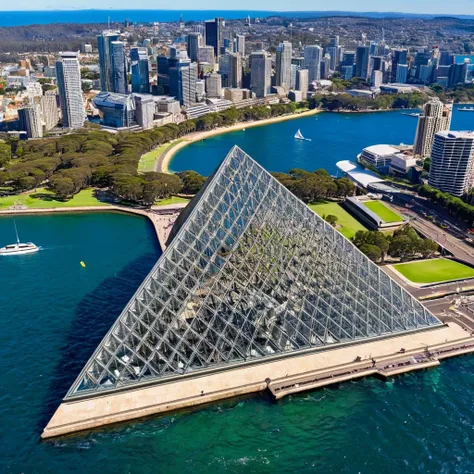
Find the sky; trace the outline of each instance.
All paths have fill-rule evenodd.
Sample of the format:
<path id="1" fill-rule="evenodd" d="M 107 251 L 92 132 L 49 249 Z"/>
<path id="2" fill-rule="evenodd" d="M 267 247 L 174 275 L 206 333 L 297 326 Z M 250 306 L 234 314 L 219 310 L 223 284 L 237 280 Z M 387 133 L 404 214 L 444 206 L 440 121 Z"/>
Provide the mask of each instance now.
<path id="1" fill-rule="evenodd" d="M 318 0 L 299 0 L 295 2 L 284 0 L 241 0 L 236 4 L 213 0 L 179 0 L 179 10 L 190 10 L 198 8 L 204 10 L 215 10 L 230 9 L 241 10 L 302 11 L 312 11 L 336 9 L 340 11 L 391 11 L 411 13 L 446 14 L 459 14 L 474 15 L 474 0 L 453 0 L 449 2 L 445 0 L 398 0 L 394 2 L 382 2 L 378 0 L 360 0 L 356 2 L 352 0 L 339 0 L 335 3 Z M 0 11 L 60 9 L 60 10 L 83 9 L 177 9 L 175 2 L 158 2 L 154 0 L 136 0 L 132 2 L 128 0 L 70 0 L 65 4 L 64 0 L 17 0 L 13 2 L 3 2 Z"/>

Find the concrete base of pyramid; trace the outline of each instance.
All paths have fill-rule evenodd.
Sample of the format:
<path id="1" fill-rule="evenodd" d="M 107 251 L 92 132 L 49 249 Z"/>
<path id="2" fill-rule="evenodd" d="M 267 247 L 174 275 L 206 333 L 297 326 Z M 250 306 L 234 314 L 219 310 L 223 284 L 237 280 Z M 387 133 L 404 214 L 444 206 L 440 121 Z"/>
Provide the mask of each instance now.
<path id="1" fill-rule="evenodd" d="M 277 399 L 287 394 L 320 387 L 345 380 L 376 374 L 384 377 L 437 365 L 440 359 L 474 351 L 474 338 L 463 328 L 453 321 L 446 325 L 418 332 L 316 352 L 303 354 L 194 377 L 183 377 L 183 379 L 77 400 L 64 401 L 59 407 L 43 432 L 41 438 L 49 438 L 95 428 L 105 425 L 191 407 L 224 399 L 269 389 Z"/>

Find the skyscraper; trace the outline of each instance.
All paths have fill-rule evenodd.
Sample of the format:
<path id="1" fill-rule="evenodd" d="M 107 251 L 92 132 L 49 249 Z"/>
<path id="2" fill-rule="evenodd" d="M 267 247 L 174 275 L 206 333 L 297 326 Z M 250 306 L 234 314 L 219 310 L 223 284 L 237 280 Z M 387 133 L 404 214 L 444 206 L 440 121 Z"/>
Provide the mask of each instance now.
<path id="1" fill-rule="evenodd" d="M 330 56 L 330 68 L 333 72 L 334 71 L 336 70 L 340 63 L 340 58 L 341 48 L 338 46 L 331 46 L 327 48 L 327 51 Z"/>
<path id="2" fill-rule="evenodd" d="M 429 185 L 442 191 L 458 197 L 462 196 L 469 191 L 473 187 L 474 169 L 474 132 L 466 132 L 442 131 L 435 135 L 431 157 L 429 177 Z"/>
<path id="3" fill-rule="evenodd" d="M 358 46 L 356 52 L 356 57 L 355 76 L 367 80 L 368 78 L 369 63 L 370 55 L 370 48 L 367 46 Z"/>
<path id="4" fill-rule="evenodd" d="M 255 93 L 257 98 L 263 98 L 270 92 L 271 82 L 271 59 L 265 51 L 257 51 L 250 54 L 251 82 L 250 86 L 252 91 Z"/>
<path id="5" fill-rule="evenodd" d="M 83 100 L 79 62 L 77 57 L 77 53 L 73 52 L 65 52 L 61 54 L 61 60 L 56 62 L 56 74 L 62 114 L 63 127 L 74 129 L 81 128 L 85 120 L 85 112 Z"/>
<path id="6" fill-rule="evenodd" d="M 236 35 L 235 39 L 234 37 L 234 42 L 235 46 L 234 51 L 242 56 L 245 56 L 245 36 L 243 35 Z"/>
<path id="7" fill-rule="evenodd" d="M 137 93 L 142 93 L 146 94 L 150 93 L 149 65 L 148 56 L 145 48 L 139 48 L 135 47 L 130 50 L 131 74 L 132 92 Z"/>
<path id="8" fill-rule="evenodd" d="M 209 63 L 214 67 L 215 61 L 214 48 L 211 46 L 202 46 L 204 47 L 199 47 L 198 52 L 198 58 L 199 62 Z"/>
<path id="9" fill-rule="evenodd" d="M 118 33 L 109 31 L 104 31 L 101 35 L 97 36 L 98 49 L 99 55 L 100 78 L 101 90 L 104 91 L 113 91 L 112 80 L 112 60 L 111 43 L 118 40 Z"/>
<path id="10" fill-rule="evenodd" d="M 452 104 L 445 105 L 438 99 L 434 99 L 425 104 L 422 115 L 419 117 L 414 146 L 414 154 L 424 158 L 430 156 L 435 134 L 441 131 L 449 130 L 451 122 L 452 110 Z"/>
<path id="11" fill-rule="evenodd" d="M 291 80 L 291 67 L 292 49 L 292 45 L 289 41 L 285 41 L 279 45 L 276 52 L 276 86 L 283 86 L 289 89 Z"/>
<path id="12" fill-rule="evenodd" d="M 404 49 L 399 49 L 392 52 L 392 58 L 391 81 L 393 83 L 398 82 L 397 79 L 397 73 L 398 65 L 407 65 L 407 61 L 408 51 Z"/>
<path id="13" fill-rule="evenodd" d="M 395 82 L 400 84 L 404 84 L 407 83 L 409 69 L 408 64 L 398 64 L 396 70 L 396 75 Z"/>
<path id="14" fill-rule="evenodd" d="M 188 33 L 187 42 L 187 53 L 192 62 L 198 61 L 199 51 L 199 47 L 203 46 L 202 41 L 202 37 L 200 33 L 194 32 Z"/>
<path id="15" fill-rule="evenodd" d="M 227 53 L 220 56 L 219 61 L 219 71 L 222 77 L 223 87 L 242 88 L 242 62 L 240 54 L 236 53 Z"/>
<path id="16" fill-rule="evenodd" d="M 189 107 L 196 103 L 196 82 L 198 78 L 197 63 L 191 63 L 190 61 L 180 60 L 176 67 L 170 69 L 170 95 L 175 96 L 182 106 Z"/>
<path id="17" fill-rule="evenodd" d="M 304 66 L 308 71 L 309 82 L 320 80 L 320 62 L 322 59 L 322 48 L 318 45 L 309 45 L 304 48 Z"/>
<path id="18" fill-rule="evenodd" d="M 222 98 L 222 79 L 220 74 L 216 73 L 212 73 L 206 77 L 205 83 L 207 96 L 211 98 Z"/>
<path id="19" fill-rule="evenodd" d="M 18 113 L 20 125 L 21 130 L 27 131 L 27 138 L 39 138 L 43 137 L 43 129 L 40 104 L 35 103 L 34 104 L 18 109 Z"/>
<path id="20" fill-rule="evenodd" d="M 306 98 L 306 95 L 308 91 L 309 86 L 308 75 L 308 70 L 306 69 L 298 69 L 296 73 L 296 90 L 300 90 L 303 94 L 303 98 Z"/>
<path id="21" fill-rule="evenodd" d="M 467 82 L 468 75 L 468 71 L 469 59 L 466 59 L 463 64 L 453 64 L 449 67 L 448 86 L 453 87 L 460 83 L 463 84 Z"/>
<path id="22" fill-rule="evenodd" d="M 40 101 L 41 109 L 41 113 L 44 125 L 44 131 L 49 131 L 57 125 L 59 121 L 58 96 L 56 90 L 51 90 L 45 92 Z"/>
<path id="23" fill-rule="evenodd" d="M 112 88 L 111 92 L 122 94 L 128 93 L 128 88 L 127 65 L 124 46 L 124 43 L 120 41 L 113 41 L 110 43 L 111 47 L 111 84 Z"/>
<path id="24" fill-rule="evenodd" d="M 221 53 L 221 48 L 223 48 L 224 40 L 224 32 L 225 22 L 223 18 L 216 18 L 213 20 L 209 20 L 205 22 L 205 35 L 206 45 L 214 47 L 214 54 L 217 58 Z"/>

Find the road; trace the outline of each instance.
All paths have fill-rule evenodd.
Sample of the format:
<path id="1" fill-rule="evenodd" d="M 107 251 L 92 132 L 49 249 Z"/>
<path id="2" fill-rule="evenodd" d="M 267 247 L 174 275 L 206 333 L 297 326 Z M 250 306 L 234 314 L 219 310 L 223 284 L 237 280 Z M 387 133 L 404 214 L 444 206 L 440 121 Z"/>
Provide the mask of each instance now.
<path id="1" fill-rule="evenodd" d="M 414 210 L 392 203 L 390 204 L 399 212 L 410 218 L 410 223 L 414 228 L 427 237 L 437 242 L 442 247 L 455 256 L 455 257 L 474 265 L 474 248 L 469 245 L 464 241 L 452 235 L 445 230 L 441 229 L 435 224 L 429 220 L 422 217 Z"/>

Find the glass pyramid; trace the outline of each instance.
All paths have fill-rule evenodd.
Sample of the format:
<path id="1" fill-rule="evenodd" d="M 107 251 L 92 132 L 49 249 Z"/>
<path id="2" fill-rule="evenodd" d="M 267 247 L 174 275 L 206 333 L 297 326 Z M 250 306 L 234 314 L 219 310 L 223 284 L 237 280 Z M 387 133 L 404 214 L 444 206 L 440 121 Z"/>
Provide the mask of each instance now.
<path id="1" fill-rule="evenodd" d="M 174 227 L 168 247 L 90 359 L 68 393 L 66 398 L 178 377 L 193 373 L 226 368 L 242 364 L 353 342 L 415 330 L 442 323 L 368 259 L 348 240 L 320 218 L 239 148 L 234 147 L 200 192 L 182 213 Z"/>

